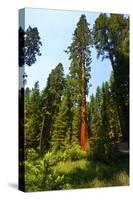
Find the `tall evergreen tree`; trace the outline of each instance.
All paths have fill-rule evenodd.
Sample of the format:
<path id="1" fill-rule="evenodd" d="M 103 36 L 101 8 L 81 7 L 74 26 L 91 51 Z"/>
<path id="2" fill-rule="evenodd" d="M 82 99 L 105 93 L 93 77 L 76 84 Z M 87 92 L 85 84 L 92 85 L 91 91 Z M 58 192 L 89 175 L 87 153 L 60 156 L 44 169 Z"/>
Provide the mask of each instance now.
<path id="1" fill-rule="evenodd" d="M 129 18 L 125 17 L 124 15 L 116 14 L 109 14 L 111 15 L 104 14 L 100 14 L 100 16 L 96 19 L 94 27 L 94 43 L 97 50 L 99 56 L 101 55 L 104 60 L 104 58 L 108 58 L 110 59 L 113 70 L 114 76 L 115 93 L 117 106 L 120 120 L 121 129 L 123 136 L 124 140 L 128 142 L 129 134 Z"/>
<path id="2" fill-rule="evenodd" d="M 113 87 L 113 76 L 112 74 L 110 80 L 103 83 L 102 87 L 97 87 L 96 93 L 95 97 L 93 94 L 90 98 L 89 107 L 88 106 L 89 112 L 89 121 L 90 125 L 89 126 L 91 134 L 91 136 L 96 138 L 99 137 L 103 137 L 107 136 L 110 138 L 114 139 L 115 142 L 119 141 L 119 139 L 121 135 L 120 122 L 118 114 L 117 106 L 114 94 Z"/>
<path id="3" fill-rule="evenodd" d="M 81 117 L 81 108 L 78 106 L 76 106 L 72 108 L 72 117 L 73 115 L 72 122 L 72 145 L 79 145 L 80 143 L 80 131 Z"/>
<path id="4" fill-rule="evenodd" d="M 88 130 L 89 134 L 89 137 L 95 137 L 95 124 L 94 126 L 95 122 L 95 116 L 94 118 L 95 109 L 95 100 L 94 95 L 93 93 L 90 97 L 90 99 L 88 103 L 88 128 L 89 132 Z"/>
<path id="5" fill-rule="evenodd" d="M 99 135 L 101 131 L 101 122 L 102 124 L 101 119 L 101 112 L 102 100 L 103 98 L 102 97 L 103 93 L 101 88 L 98 86 L 96 91 L 95 102 L 95 117 L 94 115 L 95 121 L 95 135 L 98 136 L 99 136 Z"/>
<path id="6" fill-rule="evenodd" d="M 108 100 L 109 96 L 109 86 L 107 80 L 104 84 L 103 82 L 102 89 L 102 98 L 101 113 L 101 131 L 100 136 L 104 138 L 107 137 L 108 137 L 110 128 L 109 125 L 109 113 L 110 115 L 109 110 Z"/>
<path id="7" fill-rule="evenodd" d="M 54 127 L 52 135 L 52 145 L 55 150 L 65 149 L 66 147 L 66 145 L 71 144 L 72 134 L 72 114 L 71 110 L 72 106 L 71 101 L 68 95 L 67 95 L 63 97 L 58 114 L 55 119 Z"/>
<path id="8" fill-rule="evenodd" d="M 122 131 L 121 130 L 119 115 L 118 111 L 119 111 L 117 107 L 117 103 L 116 96 L 114 88 L 115 86 L 114 81 L 114 77 L 112 72 L 109 82 L 110 86 L 110 99 L 109 103 L 110 107 L 110 117 L 111 129 L 114 137 L 117 142 L 121 136 Z"/>
<path id="9" fill-rule="evenodd" d="M 30 66 L 35 63 L 37 59 L 36 60 L 36 56 L 40 56 L 41 54 L 40 50 L 40 46 L 42 46 L 42 42 L 41 44 L 39 33 L 37 28 L 35 27 L 32 28 L 30 25 L 26 31 L 24 31 L 21 26 L 19 29 L 19 67 L 21 67 L 25 65 L 25 64 L 29 66 Z"/>
<path id="10" fill-rule="evenodd" d="M 78 144 L 79 146 L 80 142 L 80 134 L 81 118 L 81 92 L 80 94 L 81 88 L 79 87 L 78 80 L 73 78 L 73 74 L 71 74 L 71 70 L 70 69 L 70 73 L 66 78 L 65 91 L 65 95 L 69 95 L 69 98 L 71 102 L 72 107 L 71 111 L 72 115 L 71 121 L 72 127 L 72 134 L 71 132 L 72 138 L 72 144 L 75 145 L 73 144 Z"/>
<path id="11" fill-rule="evenodd" d="M 61 100 L 63 94 L 63 90 L 65 82 L 64 77 L 63 65 L 60 63 L 55 67 L 57 68 L 53 69 L 48 78 L 47 85 L 42 94 L 42 102 L 43 114 L 42 126 L 40 136 L 40 148 L 41 150 L 49 148 L 51 135 L 52 133 L 54 121 L 56 116 L 59 111 Z"/>
<path id="12" fill-rule="evenodd" d="M 88 145 L 88 137 L 86 121 L 86 96 L 88 93 L 88 89 L 87 85 L 90 77 L 90 72 L 91 54 L 90 50 L 91 38 L 91 33 L 88 27 L 89 24 L 87 23 L 86 16 L 82 14 L 73 35 L 73 40 L 71 44 L 68 48 L 67 54 L 68 52 L 70 55 L 69 59 L 71 60 L 70 73 L 71 77 L 74 79 L 77 84 L 77 87 L 79 92 L 77 96 L 80 100 L 81 112 L 81 123 L 80 138 L 81 148 L 85 150 Z M 81 100 L 80 98 L 81 96 Z"/>
<path id="13" fill-rule="evenodd" d="M 26 92 L 27 91 L 25 98 L 25 146 L 28 147 L 32 147 L 37 148 L 39 145 L 40 128 L 41 122 L 41 110 L 40 97 L 39 82 L 36 82 L 34 86 L 31 91 L 31 93 L 30 95 L 27 88 Z"/>

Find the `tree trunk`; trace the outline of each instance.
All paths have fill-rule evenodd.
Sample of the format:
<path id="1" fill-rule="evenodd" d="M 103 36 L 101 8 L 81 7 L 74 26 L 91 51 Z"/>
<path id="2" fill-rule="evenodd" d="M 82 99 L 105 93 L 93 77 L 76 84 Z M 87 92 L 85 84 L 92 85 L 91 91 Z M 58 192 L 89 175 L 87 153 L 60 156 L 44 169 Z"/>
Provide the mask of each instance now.
<path id="1" fill-rule="evenodd" d="M 43 147 L 44 143 L 43 145 L 44 141 L 43 143 L 44 136 L 43 138 L 44 128 L 45 116 L 43 116 L 42 126 L 40 135 L 40 139 L 39 146 L 41 152 L 43 148 Z"/>
<path id="2" fill-rule="evenodd" d="M 46 127 L 46 121 L 50 121 L 48 119 L 50 118 L 47 119 L 48 116 L 44 114 L 42 122 L 42 126 L 40 134 L 40 144 L 39 142 L 40 151 L 44 151 L 42 150 L 50 148 L 49 147 L 49 126 L 48 123 Z"/>
<path id="3" fill-rule="evenodd" d="M 85 74 L 85 68 L 83 64 L 82 65 L 82 87 L 81 85 L 82 89 L 82 97 L 81 112 L 81 130 L 80 134 L 81 138 L 80 137 L 81 147 L 83 150 L 86 150 L 88 146 L 88 135 L 87 131 L 86 118 L 86 89 Z"/>

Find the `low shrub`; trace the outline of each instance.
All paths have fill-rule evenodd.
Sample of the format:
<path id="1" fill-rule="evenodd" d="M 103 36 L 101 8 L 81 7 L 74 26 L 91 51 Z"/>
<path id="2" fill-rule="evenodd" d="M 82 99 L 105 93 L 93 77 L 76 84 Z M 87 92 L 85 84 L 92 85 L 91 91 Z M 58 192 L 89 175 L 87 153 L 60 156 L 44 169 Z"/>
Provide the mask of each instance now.
<path id="1" fill-rule="evenodd" d="M 64 175 L 60 175 L 55 171 L 57 170 L 50 169 L 49 173 L 47 174 L 45 174 L 45 178 L 43 184 L 43 189 L 46 190 L 56 190 L 63 189 L 63 185 L 65 184 L 64 179 Z"/>
<path id="2" fill-rule="evenodd" d="M 39 158 L 39 154 L 36 150 L 32 148 L 29 148 L 25 150 L 25 160 L 35 160 Z"/>
<path id="3" fill-rule="evenodd" d="M 73 146 L 69 148 L 64 151 L 62 156 L 64 161 L 68 161 L 66 160 L 72 161 L 81 160 L 86 158 L 87 156 L 87 152 L 82 150 L 81 150 L 80 146 L 76 145 Z"/>
<path id="4" fill-rule="evenodd" d="M 106 138 L 99 138 L 91 145 L 90 152 L 90 158 L 96 161 L 107 162 L 105 163 L 110 163 L 116 160 L 117 154 L 116 149 L 112 141 L 110 140 L 112 139 Z"/>
<path id="5" fill-rule="evenodd" d="M 40 191 L 45 190 L 49 190 L 66 189 L 69 187 L 64 181 L 64 175 L 60 175 L 54 170 L 54 166 L 56 165 L 58 160 L 58 156 L 52 152 L 48 152 L 45 154 L 43 159 L 37 159 L 38 157 L 35 151 L 31 150 L 27 153 L 29 160 L 28 158 L 25 162 L 25 180 L 26 186 L 25 184 L 25 189 L 27 192 Z"/>
<path id="6" fill-rule="evenodd" d="M 40 191 L 41 189 L 41 187 L 43 179 L 43 175 L 44 171 L 43 162 L 41 160 L 31 161 L 27 160 L 26 162 L 25 160 L 25 190 L 28 192 L 36 191 Z"/>

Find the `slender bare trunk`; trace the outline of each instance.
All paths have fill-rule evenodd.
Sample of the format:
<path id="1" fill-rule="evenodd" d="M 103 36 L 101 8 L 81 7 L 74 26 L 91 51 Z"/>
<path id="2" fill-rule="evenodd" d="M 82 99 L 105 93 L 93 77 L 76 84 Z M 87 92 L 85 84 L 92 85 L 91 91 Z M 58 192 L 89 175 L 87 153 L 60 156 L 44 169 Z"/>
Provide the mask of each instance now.
<path id="1" fill-rule="evenodd" d="M 42 126 L 40 136 L 40 140 L 39 144 L 40 150 L 41 151 L 43 147 L 43 138 L 44 130 L 44 126 L 45 116 L 43 116 Z"/>

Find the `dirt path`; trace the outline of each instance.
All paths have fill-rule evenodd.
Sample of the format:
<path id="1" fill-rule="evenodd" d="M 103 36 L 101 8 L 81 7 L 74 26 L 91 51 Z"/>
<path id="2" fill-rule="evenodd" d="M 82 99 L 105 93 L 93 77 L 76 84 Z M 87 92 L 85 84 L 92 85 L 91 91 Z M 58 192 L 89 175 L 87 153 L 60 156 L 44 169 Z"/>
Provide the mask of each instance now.
<path id="1" fill-rule="evenodd" d="M 128 143 L 123 143 L 125 142 L 121 143 L 118 143 L 117 146 L 119 152 L 125 154 L 129 154 L 129 150 Z"/>

